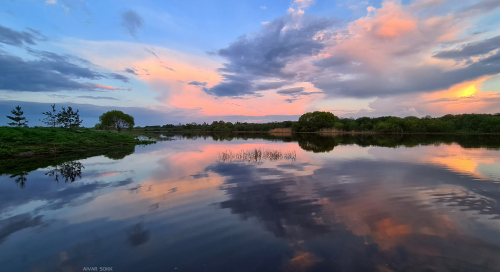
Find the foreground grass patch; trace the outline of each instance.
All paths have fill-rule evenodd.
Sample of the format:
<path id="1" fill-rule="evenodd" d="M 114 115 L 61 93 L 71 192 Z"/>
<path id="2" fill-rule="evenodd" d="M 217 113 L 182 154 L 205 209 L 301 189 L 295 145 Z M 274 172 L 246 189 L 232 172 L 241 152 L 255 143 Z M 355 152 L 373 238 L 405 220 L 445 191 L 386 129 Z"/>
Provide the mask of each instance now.
<path id="1" fill-rule="evenodd" d="M 89 129 L 76 129 L 52 128 L 28 128 L 6 127 L 0 127 L 0 157 L 5 157 L 19 155 L 27 155 L 45 153 L 53 153 L 70 151 L 106 148 L 114 146 L 145 144 L 154 143 L 151 141 L 139 141 L 130 135 L 113 132 L 96 131 Z"/>

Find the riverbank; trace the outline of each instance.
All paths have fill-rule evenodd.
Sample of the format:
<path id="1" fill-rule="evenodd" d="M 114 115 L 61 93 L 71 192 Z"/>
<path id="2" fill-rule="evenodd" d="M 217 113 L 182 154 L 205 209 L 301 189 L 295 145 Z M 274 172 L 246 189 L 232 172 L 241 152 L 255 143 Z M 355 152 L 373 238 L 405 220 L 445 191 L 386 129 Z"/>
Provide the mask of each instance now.
<path id="1" fill-rule="evenodd" d="M 0 127 L 0 158 L 25 156 L 80 151 L 116 148 L 118 149 L 124 146 L 155 143 L 153 141 L 141 141 L 128 134 L 113 132 L 96 131 L 89 129 L 40 128 Z"/>

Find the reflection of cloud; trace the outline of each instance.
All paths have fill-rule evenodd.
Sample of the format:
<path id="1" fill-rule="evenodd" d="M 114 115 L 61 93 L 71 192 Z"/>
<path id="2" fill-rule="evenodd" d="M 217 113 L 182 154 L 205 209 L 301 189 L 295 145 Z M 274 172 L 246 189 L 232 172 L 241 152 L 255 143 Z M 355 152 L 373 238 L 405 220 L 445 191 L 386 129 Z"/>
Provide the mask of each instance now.
<path id="1" fill-rule="evenodd" d="M 138 223 L 130 228 L 126 231 L 128 237 L 128 241 L 131 246 L 136 247 L 145 243 L 150 239 L 151 235 L 149 231 L 143 229 L 143 225 L 142 223 Z"/>
<path id="2" fill-rule="evenodd" d="M 7 237 L 16 232 L 27 228 L 31 228 L 42 224 L 42 217 L 44 216 L 39 216 L 33 217 L 29 214 L 25 213 L 27 214 L 22 214 L 0 220 L 0 245 L 5 241 Z"/>
<path id="3" fill-rule="evenodd" d="M 286 187 L 295 185 L 297 181 L 290 177 L 285 177 L 274 180 L 268 180 L 267 175 L 284 175 L 283 171 L 265 168 L 258 168 L 254 165 L 227 163 L 218 163 L 206 169 L 227 178 L 224 183 L 232 186 L 224 187 L 231 199 L 220 203 L 221 208 L 226 208 L 231 209 L 232 213 L 238 214 L 244 219 L 255 217 L 265 225 L 266 229 L 278 237 L 291 238 L 290 236 L 296 236 L 297 240 L 328 232 L 328 228 L 316 220 L 315 215 L 321 211 L 321 205 L 316 204 L 314 200 L 304 198 L 299 195 L 294 195 L 287 192 Z"/>

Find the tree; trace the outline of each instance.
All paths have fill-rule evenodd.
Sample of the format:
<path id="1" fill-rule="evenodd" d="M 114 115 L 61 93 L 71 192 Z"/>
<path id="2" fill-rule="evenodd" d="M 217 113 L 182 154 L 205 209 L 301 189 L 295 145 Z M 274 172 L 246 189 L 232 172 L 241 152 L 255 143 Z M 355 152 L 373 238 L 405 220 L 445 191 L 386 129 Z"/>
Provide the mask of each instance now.
<path id="1" fill-rule="evenodd" d="M 28 120 L 23 115 L 23 111 L 21 111 L 21 107 L 18 105 L 15 109 L 10 112 L 15 116 L 7 116 L 7 118 L 11 119 L 13 122 L 7 124 L 11 126 L 16 126 L 20 127 L 25 126 L 28 124 Z"/>
<path id="2" fill-rule="evenodd" d="M 48 125 L 48 126 L 55 127 L 58 125 L 58 114 L 56 113 L 55 104 L 53 104 L 52 106 L 51 104 L 52 110 L 53 111 L 48 111 L 41 114 L 43 114 L 47 116 L 41 121 L 44 123 Z"/>
<path id="3" fill-rule="evenodd" d="M 106 127 L 113 127 L 119 132 L 126 128 L 131 129 L 135 125 L 133 117 L 118 110 L 113 110 L 105 113 L 100 116 L 99 119 L 102 125 Z"/>
<path id="4" fill-rule="evenodd" d="M 83 120 L 80 120 L 79 111 L 78 109 L 75 113 L 72 108 L 73 107 L 67 107 L 69 108 L 62 107 L 62 111 L 57 114 L 57 122 L 61 124 L 66 128 L 75 128 L 79 127 Z"/>
<path id="5" fill-rule="evenodd" d="M 314 132 L 326 128 L 333 128 L 335 124 L 340 119 L 330 112 L 314 111 L 316 112 L 309 112 L 302 115 L 299 119 L 297 123 L 294 123 L 292 127 L 293 131 L 302 132 Z"/>

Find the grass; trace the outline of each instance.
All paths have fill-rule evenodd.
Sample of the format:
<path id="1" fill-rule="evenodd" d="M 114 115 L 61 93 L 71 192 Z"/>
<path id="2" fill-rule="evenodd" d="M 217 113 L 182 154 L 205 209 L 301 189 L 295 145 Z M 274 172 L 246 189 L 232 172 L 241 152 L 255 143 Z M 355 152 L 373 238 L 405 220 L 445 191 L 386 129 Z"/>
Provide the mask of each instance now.
<path id="1" fill-rule="evenodd" d="M 84 128 L 80 129 L 48 128 L 29 128 L 7 127 L 0 127 L 0 157 L 25 156 L 36 154 L 44 154 L 64 152 L 107 148 L 115 146 L 146 144 L 154 143 L 154 141 L 139 141 L 130 135 L 113 132 L 96 131 Z"/>
<path id="2" fill-rule="evenodd" d="M 296 160 L 296 155 L 295 151 L 288 151 L 284 152 L 277 150 L 271 150 L 256 148 L 251 150 L 241 150 L 237 152 L 232 152 L 231 150 L 227 150 L 223 152 L 219 153 L 219 161 L 224 162 L 239 161 L 256 162 L 260 162 L 266 160 L 272 161 L 285 160 Z"/>

